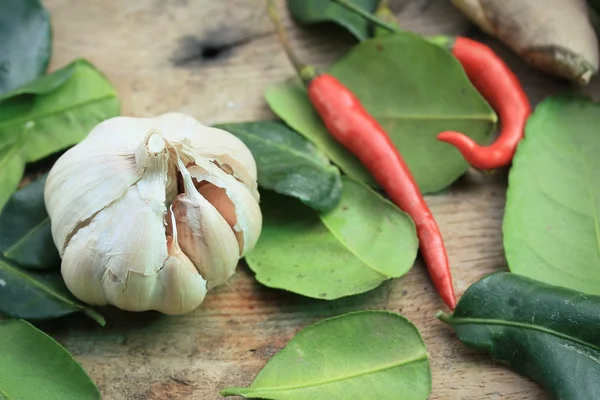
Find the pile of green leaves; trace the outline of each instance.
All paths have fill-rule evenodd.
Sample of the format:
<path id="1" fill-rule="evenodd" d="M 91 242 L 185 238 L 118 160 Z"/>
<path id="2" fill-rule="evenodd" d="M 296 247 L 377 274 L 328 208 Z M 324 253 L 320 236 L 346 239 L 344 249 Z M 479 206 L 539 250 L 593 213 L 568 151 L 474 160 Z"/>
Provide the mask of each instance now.
<path id="1" fill-rule="evenodd" d="M 595 173 L 596 149 L 600 150 L 600 137 L 594 133 L 600 121 L 600 104 L 579 96 L 554 96 L 541 103 L 532 115 L 510 172 L 503 236 L 510 273 L 493 274 L 472 285 L 464 294 L 453 314 L 438 313 L 438 318 L 452 327 L 465 345 L 486 351 L 498 360 L 539 383 L 561 400 L 600 398 L 600 315 L 600 224 L 598 216 L 600 189 Z M 43 197 L 46 174 L 17 191 L 28 165 L 41 162 L 81 141 L 96 124 L 120 113 L 120 104 L 113 86 L 91 63 L 79 59 L 45 76 L 51 53 L 50 18 L 38 0 L 6 0 L 0 19 L 0 33 L 9 39 L 0 42 L 0 185 L 0 285 L 0 335 L 0 398 L 100 399 L 99 391 L 77 362 L 59 344 L 29 323 L 81 312 L 103 325 L 102 315 L 71 297 L 59 274 L 60 259 L 53 243 Z M 403 276 L 413 265 L 419 247 L 412 220 L 382 195 L 372 177 L 354 156 L 332 139 L 307 97 L 306 89 L 295 79 L 267 87 L 265 99 L 280 121 L 259 121 L 216 125 L 242 139 L 256 159 L 264 224 L 259 243 L 245 259 L 261 284 L 325 301 L 370 291 L 385 281 Z M 482 144 L 490 142 L 497 116 L 471 84 L 460 66 L 447 50 L 415 34 L 382 32 L 342 6 L 323 0 L 286 1 L 295 20 L 303 24 L 337 22 L 360 41 L 326 71 L 350 88 L 390 135 L 424 193 L 435 193 L 449 186 L 469 167 L 454 148 L 435 139 L 442 130 L 460 130 Z M 367 398 L 423 400 L 430 396 L 432 380 L 427 350 L 416 327 L 400 315 L 384 311 L 362 311 L 338 316 L 304 328 L 268 363 L 248 388 L 224 388 L 222 395 L 281 400 Z M 386 15 L 375 0 L 354 0 L 362 9 Z"/>
<path id="2" fill-rule="evenodd" d="M 263 231 L 256 247 L 245 259 L 260 282 L 267 286 L 286 290 L 314 298 L 334 299 L 370 290 L 388 279 L 403 276 L 414 263 L 418 247 L 414 226 L 409 217 L 379 194 L 377 185 L 360 161 L 332 138 L 310 102 L 305 88 L 295 78 L 267 88 L 265 97 L 272 110 L 283 122 L 266 121 L 218 125 L 239 137 L 252 151 L 258 166 L 259 184 L 262 189 Z M 363 40 L 327 70 L 355 93 L 368 110 L 388 132 L 409 166 L 421 190 L 425 193 L 437 192 L 449 186 L 467 170 L 468 165 L 456 149 L 437 140 L 437 133 L 449 129 L 462 131 L 480 143 L 488 142 L 495 127 L 496 115 L 469 81 L 459 63 L 447 50 L 411 33 L 401 33 L 369 39 L 360 19 L 340 6 L 329 2 L 290 2 L 290 9 L 295 17 L 306 23 L 333 20 L 345 26 Z M 363 3 L 368 10 L 374 4 Z"/>
<path id="3" fill-rule="evenodd" d="M 538 106 L 527 124 L 525 137 L 518 149 L 510 174 L 503 234 L 509 267 L 514 273 L 498 273 L 485 277 L 468 288 L 452 314 L 438 313 L 437 317 L 455 330 L 458 338 L 467 346 L 487 352 L 496 360 L 542 385 L 557 399 L 575 400 L 600 398 L 600 298 L 598 277 L 600 246 L 598 238 L 600 227 L 596 212 L 600 195 L 594 156 L 600 148 L 600 136 L 596 135 L 596 127 L 600 122 L 600 104 L 582 96 L 562 95 L 549 97 Z M 425 399 L 429 396 L 431 380 L 426 353 L 415 328 L 400 316 L 380 311 L 347 314 L 311 325 L 298 333 L 264 368 L 248 388 L 224 388 L 221 395 L 280 400 L 329 399 L 353 397 L 395 399 L 401 392 L 406 399 Z"/>
<path id="4" fill-rule="evenodd" d="M 490 353 L 492 357 L 546 387 L 557 399 L 600 399 L 600 344 L 597 333 L 600 326 L 600 263 L 598 201 L 600 194 L 594 156 L 600 148 L 600 138 L 595 131 L 600 121 L 600 104 L 582 96 L 553 96 L 538 105 L 527 126 L 525 140 L 520 144 L 511 169 L 503 235 L 510 273 L 493 274 L 472 285 L 461 298 L 453 314 L 438 313 L 438 318 L 455 329 L 461 342 Z M 496 117 L 443 50 L 412 34 L 381 32 L 334 2 L 313 0 L 302 1 L 288 0 L 288 8 L 298 23 L 336 22 L 362 41 L 327 71 L 347 85 L 386 129 L 410 167 L 423 193 L 432 193 L 447 187 L 466 170 L 466 164 L 454 150 L 435 141 L 436 133 L 449 128 L 465 132 L 480 143 L 488 142 Z M 343 245 L 357 242 L 373 233 L 359 233 L 359 229 L 380 218 L 361 213 L 361 219 L 343 214 L 370 202 L 351 193 L 376 185 L 358 161 L 331 138 L 299 82 L 294 80 L 269 87 L 265 95 L 271 108 L 287 125 L 280 128 L 298 132 L 342 171 L 342 195 L 337 207 L 328 212 L 290 192 L 277 191 L 284 195 L 300 198 L 304 204 L 269 192 L 263 197 L 265 224 L 263 236 L 246 261 L 265 285 L 323 299 L 335 298 L 375 287 L 364 273 L 356 274 L 354 265 L 323 255 L 319 245 L 329 248 L 331 241 L 326 238 L 329 230 Z M 395 353 L 379 352 L 377 338 L 386 338 L 388 348 L 403 352 L 411 334 L 399 334 L 399 317 L 374 311 L 344 315 L 312 325 L 297 334 L 265 367 L 248 388 L 225 388 L 221 394 L 280 400 L 346 398 L 350 392 L 353 397 L 388 398 L 426 399 L 429 394 L 429 372 L 401 356 L 397 362 L 386 360 Z M 361 262 L 372 260 L 382 276 L 392 252 L 379 249 L 366 255 L 347 247 Z M 377 1 L 354 1 L 363 8 L 374 13 Z M 382 236 L 370 242 L 390 249 L 394 235 L 390 235 L 390 246 Z M 412 241 L 408 233 L 395 236 L 396 245 Z M 261 148 L 252 150 L 261 169 Z M 412 343 L 412 351 L 419 353 L 419 345 Z M 290 373 L 275 373 L 275 367 Z M 402 385 L 410 382 L 414 391 Z M 384 316 L 389 320 L 374 323 Z"/>
<path id="5" fill-rule="evenodd" d="M 51 56 L 51 28 L 50 17 L 39 0 L 5 0 L 0 15 L 0 153 L 0 277 L 0 315 L 9 318 L 0 322 L 0 397 L 10 399 L 90 399 L 101 398 L 98 390 L 77 362 L 73 360 L 64 348 L 25 320 L 34 321 L 52 319 L 81 311 L 104 326 L 104 319 L 100 314 L 74 299 L 65 286 L 59 271 L 60 260 L 50 232 L 50 222 L 45 208 L 43 194 L 46 175 L 42 176 L 15 193 L 30 162 L 49 168 L 48 157 L 65 150 L 83 139 L 95 125 L 106 119 L 120 114 L 120 104 L 114 89 L 103 74 L 85 60 L 76 60 L 50 74 L 45 75 Z"/>

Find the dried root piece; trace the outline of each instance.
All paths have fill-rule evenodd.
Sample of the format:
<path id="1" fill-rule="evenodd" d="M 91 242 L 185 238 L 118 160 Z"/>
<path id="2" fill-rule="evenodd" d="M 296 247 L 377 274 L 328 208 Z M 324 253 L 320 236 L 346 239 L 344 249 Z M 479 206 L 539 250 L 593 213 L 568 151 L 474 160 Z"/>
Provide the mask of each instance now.
<path id="1" fill-rule="evenodd" d="M 526 61 L 537 68 L 551 74 L 582 84 L 587 84 L 593 75 L 597 73 L 599 64 L 598 41 L 589 18 L 586 0 L 452 0 L 452 3 L 485 32 L 497 38 L 510 47 Z"/>

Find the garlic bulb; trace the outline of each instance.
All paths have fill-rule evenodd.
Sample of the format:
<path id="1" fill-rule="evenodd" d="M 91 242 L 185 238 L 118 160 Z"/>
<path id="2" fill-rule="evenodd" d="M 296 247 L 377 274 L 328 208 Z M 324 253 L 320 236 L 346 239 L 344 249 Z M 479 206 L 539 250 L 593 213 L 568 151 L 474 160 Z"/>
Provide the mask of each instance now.
<path id="1" fill-rule="evenodd" d="M 202 303 L 207 290 L 224 283 L 233 273 L 239 259 L 254 247 L 258 239 L 262 224 L 256 180 L 256 164 L 248 148 L 236 137 L 225 131 L 203 125 L 191 117 L 177 113 L 168 113 L 155 118 L 116 117 L 102 122 L 80 143 L 63 154 L 50 171 L 45 188 L 45 203 L 50 217 L 53 238 L 62 259 L 61 272 L 68 288 L 78 299 L 93 305 L 113 305 L 128 311 L 156 310 L 168 314 L 179 314 L 191 311 Z"/>

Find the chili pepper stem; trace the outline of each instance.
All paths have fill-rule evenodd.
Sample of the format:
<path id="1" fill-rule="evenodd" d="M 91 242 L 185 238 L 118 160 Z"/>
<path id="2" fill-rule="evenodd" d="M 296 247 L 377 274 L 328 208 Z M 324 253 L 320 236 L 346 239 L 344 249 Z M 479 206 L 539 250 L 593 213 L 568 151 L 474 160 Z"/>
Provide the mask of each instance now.
<path id="1" fill-rule="evenodd" d="M 437 319 L 441 321 L 449 324 L 451 320 L 452 316 L 453 315 L 450 315 L 441 311 L 438 311 L 435 316 Z"/>
<path id="2" fill-rule="evenodd" d="M 268 13 L 276 29 L 278 38 L 288 58 L 292 64 L 298 75 L 305 84 L 308 84 L 312 79 L 318 75 L 318 73 L 314 67 L 301 61 L 292 50 L 292 49 L 277 11 L 277 7 L 274 0 L 267 0 L 267 7 Z"/>

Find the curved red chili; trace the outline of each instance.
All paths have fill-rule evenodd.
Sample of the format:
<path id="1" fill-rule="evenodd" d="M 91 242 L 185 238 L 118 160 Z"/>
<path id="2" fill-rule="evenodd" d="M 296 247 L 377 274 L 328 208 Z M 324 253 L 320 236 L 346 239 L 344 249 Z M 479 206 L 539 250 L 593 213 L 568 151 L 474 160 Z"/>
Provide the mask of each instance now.
<path id="1" fill-rule="evenodd" d="M 448 131 L 438 134 L 438 139 L 453 145 L 460 151 L 463 156 L 473 167 L 481 169 L 492 169 L 504 166 L 511 162 L 517 146 L 524 134 L 525 124 L 531 112 L 531 105 L 517 77 L 502 60 L 485 44 L 463 37 L 456 37 L 451 50 L 453 54 L 461 64 L 472 84 L 483 96 L 500 117 L 501 130 L 497 140 L 492 145 L 482 146 L 460 132 Z M 402 32 L 398 27 L 380 19 L 347 0 L 332 0 L 373 23 L 394 32 Z M 448 46 L 449 38 L 444 36 L 429 39 L 432 43 L 444 46 Z"/>
<path id="2" fill-rule="evenodd" d="M 463 37 L 457 37 L 452 48 L 452 53 L 462 65 L 473 86 L 478 90 L 498 114 L 500 118 L 501 130 L 497 140 L 489 146 L 481 146 L 464 134 L 453 131 L 444 131 L 437 136 L 439 140 L 451 144 L 457 148 L 469 164 L 476 168 L 483 169 L 493 169 L 507 165 L 511 162 L 517 146 L 524 134 L 525 125 L 531 112 L 531 105 L 517 77 L 501 59 L 487 46 L 479 42 Z"/>
<path id="3" fill-rule="evenodd" d="M 376 120 L 366 110 L 355 95 L 333 76 L 322 74 L 312 79 L 308 85 L 308 94 L 311 101 L 331 135 L 361 161 L 395 204 L 409 215 L 415 223 L 421 251 L 433 282 L 442 299 L 453 310 L 456 302 L 447 255 L 439 228 L 408 167 L 388 135 Z"/>

